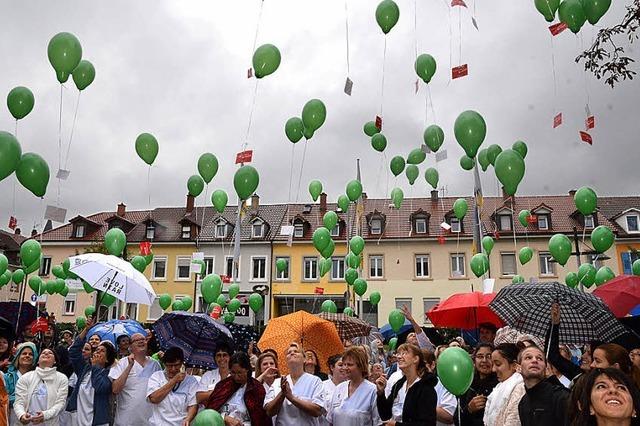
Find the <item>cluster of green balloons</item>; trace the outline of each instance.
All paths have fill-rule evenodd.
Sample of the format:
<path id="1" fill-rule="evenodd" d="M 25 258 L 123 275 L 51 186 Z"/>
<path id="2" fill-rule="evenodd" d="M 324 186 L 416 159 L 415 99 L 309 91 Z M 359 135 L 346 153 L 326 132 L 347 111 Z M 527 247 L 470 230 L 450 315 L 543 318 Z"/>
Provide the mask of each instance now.
<path id="1" fill-rule="evenodd" d="M 275 72 L 278 68 L 281 62 L 281 55 L 279 49 L 275 46 L 271 44 L 264 44 L 257 48 L 253 55 L 252 62 L 255 75 L 258 79 L 262 78 Z"/>
<path id="2" fill-rule="evenodd" d="M 398 21 L 400 12 L 397 4 L 392 0 L 384 0 L 378 4 L 375 14 L 376 20 L 379 26 L 384 34 L 388 34 Z"/>
<path id="3" fill-rule="evenodd" d="M 594 26 L 606 13 L 610 7 L 612 0 L 535 0 L 534 4 L 536 8 L 544 17 L 549 22 L 553 22 L 557 11 L 560 21 L 566 24 L 572 32 L 578 33 L 587 20 Z"/>
<path id="4" fill-rule="evenodd" d="M 22 154 L 22 150 L 20 144 L 13 134 L 0 130 L 0 181 L 15 172 L 17 178 L 21 185 L 38 197 L 44 197 L 49 182 L 50 174 L 49 167 L 46 161 L 39 155 L 35 153 L 28 153 Z"/>
<path id="5" fill-rule="evenodd" d="M 306 140 L 311 139 L 316 131 L 323 125 L 326 119 L 326 108 L 323 102 L 318 99 L 310 99 L 304 106 L 302 112 L 301 117 L 293 117 L 287 120 L 285 124 L 285 134 L 289 140 L 291 142 L 295 144 L 304 136 Z"/>
<path id="6" fill-rule="evenodd" d="M 190 196 L 197 197 L 204 191 L 205 184 L 209 184 L 218 172 L 219 165 L 217 157 L 213 154 L 208 152 L 202 154 L 199 158 L 197 163 L 198 175 L 194 175 L 190 176 L 187 182 L 187 189 Z M 212 193 L 212 201 L 215 207 L 214 197 Z M 226 200 L 224 204 L 226 205 Z M 224 210 L 223 206 L 222 210 Z"/>

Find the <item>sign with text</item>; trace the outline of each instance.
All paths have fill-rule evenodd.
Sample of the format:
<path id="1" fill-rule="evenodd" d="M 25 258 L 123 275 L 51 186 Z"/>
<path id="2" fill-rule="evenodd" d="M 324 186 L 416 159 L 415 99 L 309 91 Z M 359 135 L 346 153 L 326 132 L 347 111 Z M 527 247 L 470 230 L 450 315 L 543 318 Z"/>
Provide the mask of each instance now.
<path id="1" fill-rule="evenodd" d="M 237 153 L 235 163 L 238 164 L 250 163 L 252 161 L 252 157 L 253 151 L 251 150 L 247 150 L 239 153 Z"/>
<path id="2" fill-rule="evenodd" d="M 558 35 L 568 28 L 567 24 L 561 22 L 561 23 L 554 24 L 550 26 L 549 25 L 549 30 L 553 36 L 557 36 Z"/>
<path id="3" fill-rule="evenodd" d="M 457 79 L 468 75 L 468 64 L 465 64 L 452 68 L 452 79 Z"/>
<path id="4" fill-rule="evenodd" d="M 590 145 L 594 144 L 593 143 L 593 140 L 591 135 L 588 133 L 583 131 L 579 131 L 580 135 L 582 141 Z"/>
<path id="5" fill-rule="evenodd" d="M 562 113 L 558 113 L 554 118 L 553 123 L 553 128 L 557 128 L 558 127 L 562 124 L 563 120 L 563 118 Z"/>

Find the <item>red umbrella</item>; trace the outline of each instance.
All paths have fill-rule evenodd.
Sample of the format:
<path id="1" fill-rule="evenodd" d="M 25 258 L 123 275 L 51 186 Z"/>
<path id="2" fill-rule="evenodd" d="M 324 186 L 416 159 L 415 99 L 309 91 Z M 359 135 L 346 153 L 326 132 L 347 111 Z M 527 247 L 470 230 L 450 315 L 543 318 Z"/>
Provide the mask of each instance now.
<path id="1" fill-rule="evenodd" d="M 597 288 L 592 293 L 599 297 L 610 309 L 617 318 L 625 317 L 632 309 L 640 303 L 640 276 L 628 275 L 620 275 Z"/>
<path id="2" fill-rule="evenodd" d="M 495 293 L 485 294 L 478 292 L 454 294 L 425 313 L 436 327 L 443 327 L 467 329 L 473 329 L 478 328 L 479 324 L 487 322 L 494 324 L 498 328 L 503 326 L 504 322 L 488 307 L 489 303 L 493 300 L 496 295 Z"/>

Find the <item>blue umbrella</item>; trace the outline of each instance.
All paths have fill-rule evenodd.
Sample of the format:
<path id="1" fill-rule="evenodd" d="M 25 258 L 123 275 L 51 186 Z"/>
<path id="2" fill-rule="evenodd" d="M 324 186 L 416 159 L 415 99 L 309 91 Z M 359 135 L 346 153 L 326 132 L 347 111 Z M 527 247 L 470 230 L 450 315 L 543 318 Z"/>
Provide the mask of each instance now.
<path id="1" fill-rule="evenodd" d="M 100 323 L 91 328 L 86 337 L 96 334 L 100 337 L 101 340 L 107 340 L 111 342 L 115 345 L 118 337 L 124 335 L 130 336 L 136 333 L 140 333 L 146 336 L 148 334 L 143 327 L 136 321 L 128 319 L 129 320 L 111 320 L 104 323 Z"/>
<path id="2" fill-rule="evenodd" d="M 382 327 L 381 327 L 379 331 L 383 336 L 386 342 L 386 340 L 388 340 L 398 334 L 398 335 L 403 333 L 413 328 L 413 327 L 409 321 L 405 319 L 405 322 L 398 332 L 394 332 L 390 325 L 391 324 L 386 324 Z"/>
<path id="3" fill-rule="evenodd" d="M 214 358 L 217 347 L 221 344 L 225 344 L 232 348 L 234 347 L 234 340 L 230 332 L 224 325 L 220 324 L 207 315 L 200 313 L 191 313 L 180 311 L 166 313 L 152 325 L 153 332 L 159 343 L 162 350 L 166 350 L 171 347 L 178 347 L 183 350 L 186 365 L 211 369 L 217 367 Z"/>
<path id="4" fill-rule="evenodd" d="M 638 305 L 632 309 L 629 313 L 632 316 L 636 316 L 640 315 L 640 305 Z"/>

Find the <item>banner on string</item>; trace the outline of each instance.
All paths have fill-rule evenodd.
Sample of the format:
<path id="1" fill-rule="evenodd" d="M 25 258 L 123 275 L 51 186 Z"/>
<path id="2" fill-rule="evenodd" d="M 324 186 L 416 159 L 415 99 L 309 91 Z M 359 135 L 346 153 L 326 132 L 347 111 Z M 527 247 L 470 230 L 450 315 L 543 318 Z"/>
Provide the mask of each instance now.
<path id="1" fill-rule="evenodd" d="M 456 79 L 467 76 L 468 74 L 468 64 L 465 64 L 452 68 L 452 79 Z"/>
<path id="2" fill-rule="evenodd" d="M 446 222 L 443 221 L 440 225 L 441 228 L 446 231 L 450 231 L 451 229 L 451 225 L 450 225 Z"/>
<path id="3" fill-rule="evenodd" d="M 459 6 L 464 7 L 466 8 L 467 6 L 464 0 L 452 0 L 451 3 L 451 7 Z"/>
<path id="4" fill-rule="evenodd" d="M 353 82 L 349 77 L 347 77 L 345 83 L 344 89 L 344 93 L 350 96 L 351 96 L 352 92 Z"/>
<path id="5" fill-rule="evenodd" d="M 558 113 L 554 118 L 553 123 L 553 128 L 556 128 L 562 125 L 563 120 L 563 116 L 562 113 Z"/>
<path id="6" fill-rule="evenodd" d="M 441 235 L 437 237 L 437 240 L 440 245 L 444 245 L 446 242 L 446 238 L 442 235 Z"/>
<path id="7" fill-rule="evenodd" d="M 375 121 L 375 127 L 380 131 L 382 131 L 382 122 L 383 124 L 382 117 L 380 116 L 376 116 Z"/>
<path id="8" fill-rule="evenodd" d="M 249 163 L 253 160 L 252 159 L 253 150 L 247 150 L 237 153 L 236 157 L 235 164 L 240 164 Z"/>
<path id="9" fill-rule="evenodd" d="M 151 254 L 151 242 L 145 241 L 147 242 L 140 242 L 139 245 L 139 249 L 140 253 L 142 256 L 146 256 Z"/>
<path id="10" fill-rule="evenodd" d="M 45 210 L 44 219 L 47 220 L 51 220 L 55 222 L 61 223 L 65 222 L 67 210 L 66 209 L 50 205 L 47 205 Z"/>
<path id="11" fill-rule="evenodd" d="M 595 126 L 595 117 L 593 116 L 589 116 L 585 121 L 585 126 L 587 131 L 593 129 Z"/>
<path id="12" fill-rule="evenodd" d="M 556 24 L 554 24 L 548 27 L 550 32 L 553 36 L 557 36 L 558 35 L 568 28 L 567 24 L 562 22 Z"/>
<path id="13" fill-rule="evenodd" d="M 63 180 L 67 180 L 70 174 L 70 171 L 68 170 L 62 169 L 58 169 L 56 176 L 57 179 Z"/>
<path id="14" fill-rule="evenodd" d="M 532 214 L 528 215 L 530 216 L 527 216 L 526 220 L 528 224 L 536 224 L 537 222 L 537 216 Z"/>
<path id="15" fill-rule="evenodd" d="M 230 277 L 226 275 L 220 275 L 220 277 L 223 283 L 230 283 L 231 281 L 231 277 Z"/>
<path id="16" fill-rule="evenodd" d="M 589 133 L 582 131 L 580 131 L 579 133 L 582 141 L 590 145 L 594 144 L 593 143 L 593 140 L 591 135 Z"/>
<path id="17" fill-rule="evenodd" d="M 17 226 L 17 218 L 13 217 L 15 216 L 10 216 L 10 217 L 8 225 L 9 229 L 15 230 Z"/>

